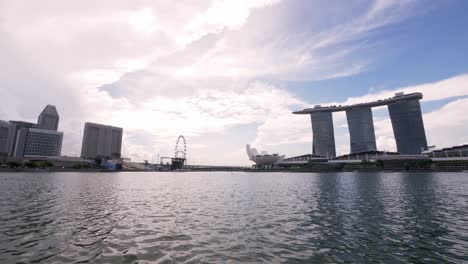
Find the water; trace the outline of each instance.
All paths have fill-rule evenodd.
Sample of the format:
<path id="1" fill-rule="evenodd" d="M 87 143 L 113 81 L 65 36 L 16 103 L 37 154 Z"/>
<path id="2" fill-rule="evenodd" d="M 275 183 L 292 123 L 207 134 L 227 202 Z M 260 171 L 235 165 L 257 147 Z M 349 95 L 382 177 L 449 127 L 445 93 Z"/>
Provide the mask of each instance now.
<path id="1" fill-rule="evenodd" d="M 300 174 L 278 173 L 182 172 L 174 173 L 0 173 L 0 263 L 201 263 L 277 263 L 281 262 L 298 263 L 370 262 L 401 263 L 468 263 L 468 173 L 378 173 Z"/>

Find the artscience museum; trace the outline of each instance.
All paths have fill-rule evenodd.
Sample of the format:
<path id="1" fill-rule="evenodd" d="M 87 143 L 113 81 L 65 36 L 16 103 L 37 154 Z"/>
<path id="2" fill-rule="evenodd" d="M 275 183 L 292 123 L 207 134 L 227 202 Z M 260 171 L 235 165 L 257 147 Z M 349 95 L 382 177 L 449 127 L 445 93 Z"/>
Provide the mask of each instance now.
<path id="1" fill-rule="evenodd" d="M 248 144 L 247 143 L 246 148 L 247 154 L 250 160 L 254 162 L 255 162 L 256 166 L 264 167 L 267 166 L 271 166 L 282 161 L 284 159 L 285 155 L 273 154 L 269 154 L 263 150 L 260 154 L 255 148 L 250 148 L 252 147 Z"/>

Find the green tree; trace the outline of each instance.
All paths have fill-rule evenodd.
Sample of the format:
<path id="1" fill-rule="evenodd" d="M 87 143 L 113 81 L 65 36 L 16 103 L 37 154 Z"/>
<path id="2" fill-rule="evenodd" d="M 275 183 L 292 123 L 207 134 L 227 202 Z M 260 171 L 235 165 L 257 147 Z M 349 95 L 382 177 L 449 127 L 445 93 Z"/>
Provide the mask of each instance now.
<path id="1" fill-rule="evenodd" d="M 379 168 L 384 168 L 384 162 L 380 160 L 376 162 L 376 166 Z"/>
<path id="2" fill-rule="evenodd" d="M 40 168 L 48 168 L 53 166 L 53 163 L 48 161 L 42 161 L 44 162 L 40 162 L 39 165 Z"/>
<path id="3" fill-rule="evenodd" d="M 23 165 L 21 162 L 13 161 L 9 161 L 6 163 L 8 167 L 13 168 L 17 168 Z"/>
<path id="4" fill-rule="evenodd" d="M 29 168 L 37 168 L 38 166 L 38 164 L 34 162 L 30 161 L 29 161 L 24 164 L 24 165 Z"/>

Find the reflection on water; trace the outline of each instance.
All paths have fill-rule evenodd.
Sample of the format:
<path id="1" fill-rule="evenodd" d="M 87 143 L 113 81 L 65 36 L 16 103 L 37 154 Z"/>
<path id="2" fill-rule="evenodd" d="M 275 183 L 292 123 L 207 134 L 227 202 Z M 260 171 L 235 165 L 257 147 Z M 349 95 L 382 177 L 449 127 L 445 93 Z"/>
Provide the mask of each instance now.
<path id="1" fill-rule="evenodd" d="M 0 263 L 78 263 L 167 263 L 280 262 L 309 263 L 313 262 L 450 263 L 468 262 L 468 175 L 461 173 L 342 173 L 336 174 L 220 173 L 128 173 L 100 174 L 86 173 L 0 174 Z"/>

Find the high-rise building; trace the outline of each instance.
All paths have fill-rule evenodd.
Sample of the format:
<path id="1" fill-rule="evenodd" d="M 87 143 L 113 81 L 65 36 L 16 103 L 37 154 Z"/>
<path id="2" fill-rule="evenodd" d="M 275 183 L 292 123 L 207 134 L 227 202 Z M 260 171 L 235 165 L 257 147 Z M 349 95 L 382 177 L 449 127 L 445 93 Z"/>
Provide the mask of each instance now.
<path id="1" fill-rule="evenodd" d="M 59 117 L 56 107 L 53 105 L 47 105 L 43 110 L 40 115 L 39 115 L 37 124 L 37 128 L 47 130 L 49 130 L 58 131 Z"/>
<path id="2" fill-rule="evenodd" d="M 33 128 L 29 128 L 27 131 L 23 156 L 60 156 L 61 152 L 63 137 L 63 132 Z"/>
<path id="3" fill-rule="evenodd" d="M 346 110 L 348 125 L 350 136 L 350 145 L 351 153 L 357 153 L 377 150 L 376 143 L 375 133 L 373 121 L 373 117 L 371 107 L 359 107 Z"/>
<path id="4" fill-rule="evenodd" d="M 123 130 L 122 128 L 87 122 L 84 127 L 84 130 L 82 146 L 81 157 L 84 158 L 93 159 L 101 157 L 104 158 L 119 158 L 121 155 L 121 151 Z"/>
<path id="5" fill-rule="evenodd" d="M 366 103 L 362 103 L 350 105 L 345 105 L 322 107 L 318 105 L 313 108 L 307 108 L 303 110 L 294 112 L 294 114 L 306 114 L 311 115 L 313 136 L 313 154 L 329 158 L 335 156 L 335 146 L 332 113 L 346 111 L 347 118 L 350 135 L 350 145 L 351 153 L 359 153 L 376 151 L 376 141 L 371 107 L 388 106 L 389 113 L 393 128 L 397 149 L 400 154 L 420 154 L 427 149 L 427 143 L 419 99 L 420 101 L 424 96 L 420 93 L 412 93 L 410 94 L 398 93 L 393 97 Z"/>
<path id="6" fill-rule="evenodd" d="M 1 136 L 5 133 L 7 124 L 3 123 L 0 123 L 0 155 L 3 149 L 6 149 L 7 156 L 18 158 L 22 158 L 26 155 L 49 156 L 60 156 L 63 137 L 63 132 L 57 132 L 59 120 L 59 116 L 55 106 L 51 105 L 47 105 L 38 117 L 38 124 L 20 121 L 12 121 L 8 122 L 9 126 L 5 144 L 2 144 L 4 136 Z"/>
<path id="7" fill-rule="evenodd" d="M 7 147 L 8 151 L 8 156 L 13 157 L 21 158 L 23 156 L 27 133 L 27 129 L 35 127 L 34 123 L 25 122 L 21 121 L 9 121 L 11 126 L 9 131 Z"/>
<path id="8" fill-rule="evenodd" d="M 325 157 L 335 157 L 336 154 L 335 147 L 334 128 L 333 123 L 332 112 L 315 112 L 311 114 L 311 118 L 313 134 L 313 148 L 312 153 L 318 155 Z"/>
<path id="9" fill-rule="evenodd" d="M 0 120 L 0 156 L 7 156 L 8 154 L 8 140 L 9 132 L 11 128 L 11 124 L 9 122 Z"/>
<path id="10" fill-rule="evenodd" d="M 428 148 L 424 125 L 419 99 L 412 99 L 410 100 L 404 100 L 395 102 L 388 105 L 388 108 L 391 120 L 398 152 L 406 154 L 420 154 Z"/>

